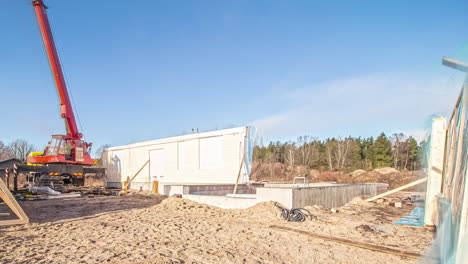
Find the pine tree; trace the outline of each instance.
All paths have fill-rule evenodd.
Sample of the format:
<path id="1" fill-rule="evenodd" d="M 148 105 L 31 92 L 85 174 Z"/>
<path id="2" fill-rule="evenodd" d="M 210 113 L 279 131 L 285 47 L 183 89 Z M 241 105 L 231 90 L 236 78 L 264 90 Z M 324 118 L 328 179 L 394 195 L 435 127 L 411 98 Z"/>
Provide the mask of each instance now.
<path id="1" fill-rule="evenodd" d="M 418 163 L 419 151 L 420 149 L 417 142 L 413 137 L 409 137 L 407 142 L 408 146 L 408 163 L 410 170 L 415 170 Z"/>
<path id="2" fill-rule="evenodd" d="M 364 139 L 363 138 L 361 145 L 361 154 L 362 164 L 363 162 L 362 168 L 367 170 L 372 169 L 372 162 L 374 158 L 373 153 L 374 138 L 372 137 Z"/>
<path id="3" fill-rule="evenodd" d="M 391 166 L 392 162 L 392 145 L 388 138 L 386 137 L 385 133 L 382 132 L 377 139 L 376 139 L 372 149 L 373 151 L 373 166 L 376 168 L 382 167 Z"/>

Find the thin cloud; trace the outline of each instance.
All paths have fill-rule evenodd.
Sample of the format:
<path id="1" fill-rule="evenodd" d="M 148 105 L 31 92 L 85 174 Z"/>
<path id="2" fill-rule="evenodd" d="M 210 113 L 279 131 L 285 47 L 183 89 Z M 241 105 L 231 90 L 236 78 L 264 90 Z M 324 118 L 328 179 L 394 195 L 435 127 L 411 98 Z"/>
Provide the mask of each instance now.
<path id="1" fill-rule="evenodd" d="M 447 116 L 452 109 L 461 86 L 461 82 L 454 82 L 450 85 L 442 78 L 434 78 L 430 79 L 412 76 L 405 74 L 377 74 L 350 79 L 334 80 L 299 89 L 290 90 L 286 93 L 276 95 L 280 98 L 283 98 L 281 108 L 285 110 L 251 122 L 251 125 L 256 126 L 261 137 L 267 140 L 283 140 L 306 134 L 320 137 L 339 136 L 376 136 L 379 132 L 408 131 L 419 140 L 423 138 L 421 131 L 425 131 L 425 120 L 434 113 L 441 113 Z"/>

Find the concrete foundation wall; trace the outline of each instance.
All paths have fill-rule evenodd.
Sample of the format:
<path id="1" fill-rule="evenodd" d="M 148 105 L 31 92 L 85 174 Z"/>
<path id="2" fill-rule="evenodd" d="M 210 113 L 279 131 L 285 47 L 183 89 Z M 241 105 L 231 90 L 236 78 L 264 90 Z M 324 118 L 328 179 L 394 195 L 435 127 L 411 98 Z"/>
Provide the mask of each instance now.
<path id="1" fill-rule="evenodd" d="M 349 184 L 351 185 L 332 186 L 328 186 L 312 188 L 299 188 L 293 190 L 292 203 L 294 208 L 300 208 L 312 205 L 318 205 L 330 208 L 339 207 L 343 206 L 358 196 L 369 196 L 377 195 L 377 184 Z"/>
<path id="2" fill-rule="evenodd" d="M 176 194 L 184 194 L 184 185 L 163 185 L 158 185 L 160 186 L 159 191 L 159 193 L 163 193 L 165 195 L 170 196 Z M 162 189 L 161 190 L 161 186 L 164 188 Z"/>
<path id="3" fill-rule="evenodd" d="M 332 185 L 315 187 L 297 188 L 257 188 L 257 201 L 261 202 L 266 201 L 273 201 L 278 202 L 290 208 L 301 208 L 307 206 L 318 205 L 330 208 L 342 206 L 349 202 L 356 197 L 361 196 L 372 196 L 387 190 L 388 184 L 372 183 L 365 184 L 342 184 L 334 186 Z"/>
<path id="4" fill-rule="evenodd" d="M 234 184 L 191 184 L 167 183 L 159 183 L 159 192 L 165 195 L 182 194 L 202 195 L 225 196 L 233 193 L 235 186 Z M 258 187 L 263 187 L 263 184 L 239 184 L 237 190 L 237 194 L 255 194 Z"/>
<path id="5" fill-rule="evenodd" d="M 270 201 L 277 202 L 287 207 L 292 208 L 293 206 L 293 190 L 295 189 L 289 188 L 257 188 L 257 195 L 256 197 L 258 202 L 266 202 Z"/>

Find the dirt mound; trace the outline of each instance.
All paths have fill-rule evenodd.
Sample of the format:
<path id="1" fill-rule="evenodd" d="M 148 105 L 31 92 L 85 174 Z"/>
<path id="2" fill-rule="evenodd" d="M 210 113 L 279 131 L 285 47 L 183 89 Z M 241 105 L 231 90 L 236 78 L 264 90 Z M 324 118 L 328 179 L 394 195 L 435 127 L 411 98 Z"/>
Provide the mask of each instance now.
<path id="1" fill-rule="evenodd" d="M 389 167 L 386 167 L 382 168 L 374 169 L 374 171 L 384 175 L 394 173 L 399 173 L 399 171 L 393 168 Z"/>
<path id="2" fill-rule="evenodd" d="M 251 180 L 259 182 L 262 181 L 293 181 L 295 177 L 302 176 L 306 176 L 309 181 L 313 181 L 314 177 L 318 177 L 320 173 L 318 170 L 311 170 L 308 166 L 300 165 L 296 165 L 292 166 L 277 162 L 278 163 L 260 163 L 254 162 L 252 168 Z"/>
<path id="3" fill-rule="evenodd" d="M 309 176 L 310 174 L 311 178 L 316 178 L 320 176 L 321 172 L 318 170 L 313 169 L 309 171 Z"/>
<path id="4" fill-rule="evenodd" d="M 422 177 L 422 172 L 420 171 L 398 172 L 396 173 L 382 174 L 376 171 L 371 171 L 352 177 L 351 182 L 356 183 L 385 183 L 389 184 L 389 189 L 397 188 L 398 187 L 409 183 L 417 180 Z M 418 186 L 411 190 L 417 190 Z"/>
<path id="5" fill-rule="evenodd" d="M 213 209 L 218 207 L 213 207 L 203 204 L 201 204 L 191 200 L 181 198 L 169 197 L 164 200 L 158 205 L 156 206 L 160 209 L 171 210 L 194 210 Z"/>
<path id="6" fill-rule="evenodd" d="M 276 181 L 292 182 L 295 176 L 305 176 L 309 182 L 319 182 L 324 181 L 328 182 L 349 183 L 385 183 L 389 184 L 389 190 L 409 183 L 422 177 L 421 171 L 403 171 L 401 172 L 393 168 L 387 167 L 376 169 L 372 171 L 358 170 L 351 173 L 347 173 L 339 171 L 320 171 L 312 169 L 309 169 L 305 166 L 290 166 L 280 163 L 254 163 L 252 171 L 251 180 L 259 182 L 262 181 L 267 181 L 271 182 Z M 408 190 L 418 190 L 419 186 Z"/>
<path id="7" fill-rule="evenodd" d="M 137 200 L 160 199 L 162 200 L 168 197 L 164 195 L 156 195 L 150 196 L 146 193 L 140 193 L 134 192 L 136 193 L 130 193 L 127 195 L 122 196 L 123 199 L 132 199 Z"/>
<path id="8" fill-rule="evenodd" d="M 353 171 L 351 174 L 352 177 L 357 176 L 361 174 L 366 173 L 366 171 L 361 169 L 360 169 Z"/>
<path id="9" fill-rule="evenodd" d="M 256 218 L 260 218 L 272 220 L 279 219 L 280 213 L 281 213 L 280 209 L 276 206 L 274 202 L 263 202 L 255 205 L 246 209 L 239 209 L 238 212 L 242 214 L 247 214 L 252 217 Z"/>
<path id="10" fill-rule="evenodd" d="M 345 208 L 355 206 L 372 207 L 372 204 L 368 202 L 367 202 L 361 197 L 355 197 L 348 203 L 344 206 L 341 208 Z"/>
<path id="11" fill-rule="evenodd" d="M 311 213 L 312 216 L 319 216 L 323 214 L 325 212 L 329 212 L 330 210 L 323 207 L 321 206 L 316 205 L 312 206 L 307 206 L 303 208 L 307 210 Z"/>

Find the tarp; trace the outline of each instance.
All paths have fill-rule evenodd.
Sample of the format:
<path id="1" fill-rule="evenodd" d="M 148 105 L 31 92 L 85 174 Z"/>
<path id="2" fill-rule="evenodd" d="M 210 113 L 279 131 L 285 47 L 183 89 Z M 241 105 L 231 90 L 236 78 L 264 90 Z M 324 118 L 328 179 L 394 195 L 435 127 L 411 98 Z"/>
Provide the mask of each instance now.
<path id="1" fill-rule="evenodd" d="M 420 226 L 424 226 L 424 208 L 422 207 L 418 207 L 414 209 L 413 209 L 408 216 L 405 216 L 393 223 L 396 225 L 407 225 Z"/>

